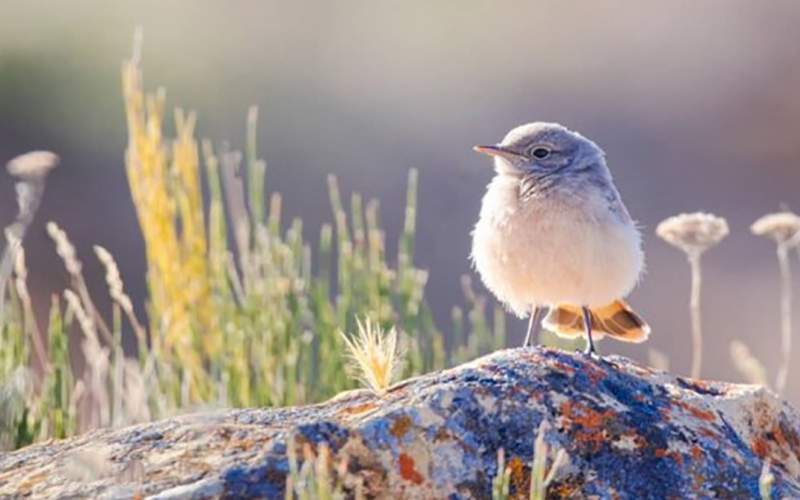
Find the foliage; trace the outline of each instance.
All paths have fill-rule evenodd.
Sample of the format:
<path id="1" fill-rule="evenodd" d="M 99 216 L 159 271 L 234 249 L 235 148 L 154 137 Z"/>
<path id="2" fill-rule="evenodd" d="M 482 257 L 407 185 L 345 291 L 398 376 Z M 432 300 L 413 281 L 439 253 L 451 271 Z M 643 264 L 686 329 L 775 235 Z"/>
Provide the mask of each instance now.
<path id="1" fill-rule="evenodd" d="M 257 110 L 249 110 L 245 154 L 195 139 L 196 115 L 175 110 L 175 138 L 166 135 L 166 92 L 145 93 L 137 54 L 123 65 L 122 82 L 128 131 L 125 167 L 146 251 L 147 275 L 146 322 L 138 318 L 111 253 L 96 245 L 95 254 L 105 271 L 112 310 L 99 312 L 83 276 L 83 264 L 66 232 L 52 221 L 47 228 L 67 271 L 69 285 L 63 293 L 53 296 L 46 333 L 37 331 L 35 313 L 27 295 L 24 253 L 7 244 L 2 261 L 17 261 L 12 278 L 2 295 L 5 308 L 0 310 L 0 444 L 6 450 L 41 439 L 62 438 L 100 426 L 116 426 L 163 417 L 198 406 L 279 406 L 319 401 L 358 384 L 346 371 L 349 338 L 338 333 L 357 331 L 358 318 L 377 329 L 396 330 L 396 352 L 405 353 L 400 375 L 405 377 L 441 368 L 453 360 L 474 357 L 504 344 L 502 311 L 496 308 L 494 336 L 484 317 L 484 300 L 469 292 L 468 324 L 459 323 L 459 338 L 448 351 L 423 294 L 429 274 L 413 264 L 418 173 L 409 171 L 404 224 L 395 263 L 389 261 L 377 202 L 353 193 L 346 208 L 336 177 L 328 178 L 333 223 L 322 225 L 316 246 L 305 238 L 302 220 L 283 221 L 280 193 L 267 194 L 265 182 L 267 169 L 257 152 Z M 125 351 L 127 337 L 135 340 L 136 349 Z"/>
<path id="2" fill-rule="evenodd" d="M 560 448 L 551 449 L 545 441 L 546 435 L 549 431 L 549 424 L 543 420 L 536 432 L 533 447 L 533 460 L 530 466 L 529 488 L 528 495 L 529 500 L 546 500 L 548 488 L 557 476 L 569 463 L 569 459 L 564 449 Z M 500 449 L 497 456 L 497 471 L 492 483 L 492 500 L 507 500 L 512 497 L 510 490 L 511 485 L 512 467 L 506 464 L 505 451 Z M 522 498 L 522 491 L 517 491 L 513 498 Z"/>

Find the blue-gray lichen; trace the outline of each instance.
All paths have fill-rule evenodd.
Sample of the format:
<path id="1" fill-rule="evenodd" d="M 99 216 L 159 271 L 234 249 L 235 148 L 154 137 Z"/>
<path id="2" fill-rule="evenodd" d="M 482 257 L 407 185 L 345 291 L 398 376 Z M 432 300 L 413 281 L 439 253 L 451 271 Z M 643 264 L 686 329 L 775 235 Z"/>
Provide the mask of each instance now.
<path id="1" fill-rule="evenodd" d="M 455 368 L 407 381 L 378 396 L 366 391 L 348 392 L 326 403 L 301 408 L 228 410 L 184 416 L 120 430 L 100 430 L 63 442 L 40 444 L 0 457 L 0 496 L 30 494 L 43 496 L 76 495 L 98 497 L 104 494 L 143 496 L 162 494 L 156 498 L 209 497 L 283 498 L 291 449 L 302 462 L 304 449 L 313 451 L 325 443 L 337 463 L 345 463 L 338 472 L 346 489 L 358 487 L 369 496 L 412 498 L 488 498 L 495 473 L 498 448 L 503 448 L 511 474 L 511 495 L 528 491 L 535 430 L 544 419 L 551 423 L 545 441 L 569 454 L 569 465 L 560 469 L 548 491 L 548 497 L 649 498 L 758 498 L 761 467 L 769 459 L 774 477 L 772 498 L 800 498 L 800 416 L 764 388 L 686 379 L 641 367 L 619 356 L 596 360 L 577 354 L 536 348 L 505 350 Z M 109 463 L 97 477 L 71 478 L 68 473 L 73 458 L 92 449 L 102 449 Z"/>

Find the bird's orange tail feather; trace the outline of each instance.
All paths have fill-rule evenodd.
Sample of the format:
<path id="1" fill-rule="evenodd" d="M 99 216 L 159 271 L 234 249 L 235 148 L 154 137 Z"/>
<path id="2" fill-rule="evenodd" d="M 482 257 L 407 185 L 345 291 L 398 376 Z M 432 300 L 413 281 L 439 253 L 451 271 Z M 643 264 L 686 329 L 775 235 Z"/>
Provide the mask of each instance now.
<path id="1" fill-rule="evenodd" d="M 607 306 L 591 309 L 592 332 L 593 338 L 598 339 L 606 335 L 621 341 L 636 343 L 644 342 L 648 338 L 650 331 L 649 325 L 623 300 L 618 300 Z M 581 307 L 571 305 L 561 304 L 552 308 L 543 323 L 544 327 L 563 337 L 576 337 L 584 334 L 584 321 Z"/>

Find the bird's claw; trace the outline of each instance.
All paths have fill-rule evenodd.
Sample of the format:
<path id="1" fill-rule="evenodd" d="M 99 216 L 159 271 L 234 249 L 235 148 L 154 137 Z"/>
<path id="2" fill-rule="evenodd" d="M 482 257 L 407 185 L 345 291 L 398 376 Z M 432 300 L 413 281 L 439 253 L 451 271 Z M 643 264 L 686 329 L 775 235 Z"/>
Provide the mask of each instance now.
<path id="1" fill-rule="evenodd" d="M 593 348 L 588 348 L 579 352 L 583 355 L 594 360 L 598 360 L 602 359 L 598 352 Z"/>

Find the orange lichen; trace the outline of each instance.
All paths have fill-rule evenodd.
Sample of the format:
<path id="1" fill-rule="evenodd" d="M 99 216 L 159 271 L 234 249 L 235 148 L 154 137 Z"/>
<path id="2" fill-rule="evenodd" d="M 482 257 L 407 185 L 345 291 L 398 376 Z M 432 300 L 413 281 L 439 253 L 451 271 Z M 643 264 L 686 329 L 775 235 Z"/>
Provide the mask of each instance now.
<path id="1" fill-rule="evenodd" d="M 451 434 L 446 427 L 441 427 L 439 428 L 438 428 L 436 433 L 434 437 L 434 441 L 439 442 L 439 441 L 452 439 L 452 435 Z"/>
<path id="2" fill-rule="evenodd" d="M 400 439 L 404 436 L 412 425 L 412 421 L 410 417 L 406 415 L 402 415 L 395 419 L 392 424 L 390 429 L 390 433 L 396 438 Z"/>
<path id="3" fill-rule="evenodd" d="M 256 443 L 251 439 L 243 439 L 241 440 L 237 440 L 231 443 L 229 447 L 243 451 L 247 451 L 254 447 Z"/>
<path id="4" fill-rule="evenodd" d="M 583 371 L 594 384 L 598 383 L 608 376 L 605 371 L 598 368 L 593 364 L 588 364 L 584 367 Z"/>
<path id="5" fill-rule="evenodd" d="M 586 406 L 576 403 L 565 401 L 560 407 L 562 415 L 574 424 L 578 424 L 586 428 L 594 428 L 604 425 L 609 419 L 613 419 L 615 412 L 612 410 L 607 410 L 600 412 Z"/>
<path id="6" fill-rule="evenodd" d="M 688 411 L 694 416 L 703 420 L 709 421 L 713 421 L 716 419 L 716 415 L 713 412 L 699 409 L 699 408 L 692 406 L 688 405 Z"/>
<path id="7" fill-rule="evenodd" d="M 665 448 L 659 448 L 654 451 L 654 455 L 658 458 L 669 458 L 673 460 L 679 466 L 683 464 L 683 457 L 679 452 L 675 451 L 671 451 Z"/>
<path id="8" fill-rule="evenodd" d="M 586 406 L 566 401 L 560 407 L 561 412 L 570 427 L 578 426 L 572 437 L 578 441 L 589 443 L 593 449 L 599 449 L 602 443 L 607 440 L 606 429 L 606 425 L 614 419 L 617 414 L 611 409 L 600 412 Z"/>
<path id="9" fill-rule="evenodd" d="M 767 456 L 768 450 L 768 443 L 764 439 L 760 437 L 756 437 L 751 441 L 751 446 L 754 452 L 758 457 L 763 459 Z"/>
<path id="10" fill-rule="evenodd" d="M 691 450 L 691 453 L 694 460 L 699 460 L 702 456 L 703 453 L 701 448 L 694 444 Z"/>
<path id="11" fill-rule="evenodd" d="M 400 474 L 403 479 L 413 482 L 415 484 L 421 484 L 423 481 L 423 476 L 416 470 L 413 458 L 402 452 L 399 457 L 399 462 Z"/>
<path id="12" fill-rule="evenodd" d="M 555 498 L 576 498 L 578 493 L 579 493 L 580 487 L 579 483 L 572 483 L 564 481 L 565 482 L 557 482 L 551 485 L 548 489 L 548 495 L 552 495 Z"/>
<path id="13" fill-rule="evenodd" d="M 674 401 L 674 404 L 685 410 L 695 417 L 707 421 L 715 421 L 717 417 L 715 413 L 711 411 L 701 409 L 697 407 L 681 401 Z"/>
<path id="14" fill-rule="evenodd" d="M 24 496 L 30 495 L 33 489 L 38 483 L 42 481 L 48 477 L 47 471 L 41 471 L 30 475 L 19 485 L 18 492 Z"/>
<path id="15" fill-rule="evenodd" d="M 558 361 L 554 361 L 553 364 L 558 370 L 558 371 L 569 374 L 573 374 L 575 372 L 574 368 L 564 363 Z"/>
<path id="16" fill-rule="evenodd" d="M 699 433 L 706 437 L 717 439 L 720 437 L 717 433 L 710 429 L 703 427 L 705 428 L 700 428 L 698 431 Z"/>
<path id="17" fill-rule="evenodd" d="M 364 413 L 373 409 L 377 406 L 375 403 L 367 402 L 369 403 L 365 403 L 356 405 L 343 408 L 341 412 L 351 415 Z"/>
<path id="18" fill-rule="evenodd" d="M 784 435 L 783 430 L 780 425 L 775 425 L 772 430 L 772 434 L 775 441 L 779 446 L 784 447 L 788 447 L 788 443 Z"/>
<path id="19" fill-rule="evenodd" d="M 518 457 L 513 457 L 509 462 L 508 467 L 511 472 L 511 482 L 514 486 L 515 491 L 519 492 L 522 491 L 528 491 L 530 487 L 530 474 L 526 472 L 526 467 L 522 459 Z"/>

